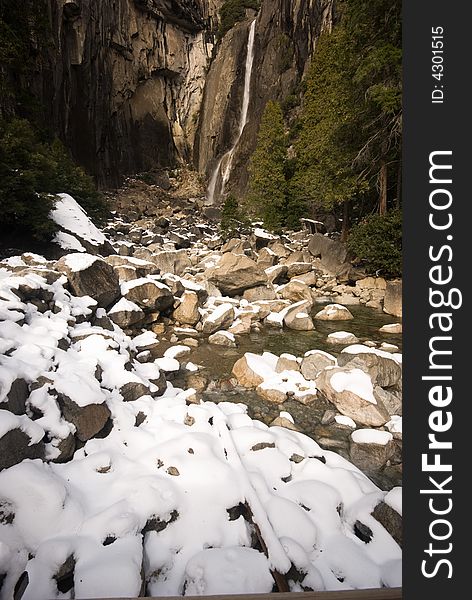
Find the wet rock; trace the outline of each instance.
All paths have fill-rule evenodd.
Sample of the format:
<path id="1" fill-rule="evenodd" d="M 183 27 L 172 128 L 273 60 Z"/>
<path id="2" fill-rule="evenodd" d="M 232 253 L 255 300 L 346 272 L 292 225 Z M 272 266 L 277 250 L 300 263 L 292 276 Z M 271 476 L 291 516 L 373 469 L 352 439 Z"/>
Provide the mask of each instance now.
<path id="1" fill-rule="evenodd" d="M 185 291 L 181 298 L 180 303 L 174 311 L 173 316 L 175 320 L 181 323 L 194 326 L 200 320 L 199 305 L 199 300 L 196 293 L 192 291 Z"/>
<path id="2" fill-rule="evenodd" d="M 314 318 L 318 320 L 328 321 L 343 320 L 350 320 L 354 318 L 351 312 L 345 307 L 339 304 L 329 304 L 316 314 Z"/>
<path id="3" fill-rule="evenodd" d="M 246 290 L 255 287 L 267 284 L 267 277 L 264 271 L 252 260 L 248 257 L 231 253 L 226 253 L 222 257 L 216 267 L 207 270 L 206 275 L 209 281 L 215 284 L 224 295 L 233 296 L 240 295 Z"/>
<path id="4" fill-rule="evenodd" d="M 351 418 L 357 423 L 375 427 L 384 425 L 391 417 L 379 398 L 375 398 L 372 382 L 367 374 L 359 369 L 346 370 L 338 367 L 333 368 L 322 371 L 316 379 L 316 384 L 319 391 L 327 400 L 334 404 L 340 413 Z"/>
<path id="5" fill-rule="evenodd" d="M 97 301 L 98 305 L 102 307 L 107 307 L 120 297 L 120 288 L 118 276 L 112 266 L 103 260 L 95 256 L 83 254 L 76 254 L 72 253 L 65 256 L 56 262 L 56 268 L 67 276 L 70 288 L 75 296 L 89 296 Z"/>

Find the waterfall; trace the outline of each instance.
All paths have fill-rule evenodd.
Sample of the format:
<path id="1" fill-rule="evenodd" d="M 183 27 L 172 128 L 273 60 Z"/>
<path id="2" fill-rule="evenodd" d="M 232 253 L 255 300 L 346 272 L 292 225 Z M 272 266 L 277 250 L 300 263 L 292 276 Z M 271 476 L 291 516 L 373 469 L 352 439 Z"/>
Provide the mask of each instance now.
<path id="1" fill-rule="evenodd" d="M 247 45 L 243 99 L 237 136 L 230 150 L 223 155 L 218 161 L 209 183 L 207 194 L 208 202 L 213 204 L 215 200 L 215 194 L 221 175 L 221 185 L 218 196 L 223 195 L 231 173 L 234 154 L 248 120 L 248 114 L 250 95 L 251 80 L 254 58 L 254 43 L 255 37 L 256 19 L 254 19 L 250 26 Z M 222 173 L 223 162 L 226 164 Z"/>

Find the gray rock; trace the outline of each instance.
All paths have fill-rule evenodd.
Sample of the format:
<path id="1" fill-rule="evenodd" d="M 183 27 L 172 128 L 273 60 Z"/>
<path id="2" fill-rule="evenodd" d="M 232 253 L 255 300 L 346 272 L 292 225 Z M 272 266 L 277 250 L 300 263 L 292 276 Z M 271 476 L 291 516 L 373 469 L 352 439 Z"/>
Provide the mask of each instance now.
<path id="1" fill-rule="evenodd" d="M 27 434 L 18 429 L 12 429 L 0 438 L 0 471 L 8 468 L 19 463 L 25 459 L 44 459 L 44 453 L 45 449 L 42 441 L 38 443 L 30 445 L 31 440 Z"/>
<path id="2" fill-rule="evenodd" d="M 396 317 L 402 317 L 402 280 L 397 280 L 395 281 L 388 281 L 386 286 L 383 309 L 385 313 L 392 315 Z"/>
<path id="3" fill-rule="evenodd" d="M 206 275 L 209 281 L 215 284 L 224 295 L 231 296 L 241 295 L 245 290 L 255 287 L 267 284 L 267 277 L 264 271 L 251 259 L 246 256 L 236 254 L 228 252 L 223 255 L 216 267 L 207 270 Z"/>
<path id="4" fill-rule="evenodd" d="M 78 405 L 67 396 L 63 394 L 58 394 L 57 400 L 63 416 L 68 421 L 76 426 L 76 435 L 80 441 L 84 442 L 90 439 L 103 429 L 103 428 L 112 414 L 106 404 L 92 404 L 82 407 Z"/>

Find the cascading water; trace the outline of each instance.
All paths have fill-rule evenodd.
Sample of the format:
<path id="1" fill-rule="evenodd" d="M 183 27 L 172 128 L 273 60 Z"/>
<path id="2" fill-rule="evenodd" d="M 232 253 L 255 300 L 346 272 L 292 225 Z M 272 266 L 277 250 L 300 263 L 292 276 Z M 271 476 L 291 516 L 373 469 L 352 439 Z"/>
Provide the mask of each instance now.
<path id="1" fill-rule="evenodd" d="M 256 20 L 251 23 L 249 31 L 245 69 L 243 100 L 240 117 L 239 127 L 237 136 L 230 150 L 223 155 L 218 161 L 209 183 L 207 197 L 210 204 L 214 203 L 218 184 L 221 178 L 221 185 L 218 196 L 223 195 L 231 173 L 234 154 L 248 120 L 248 111 L 250 98 L 251 84 L 251 80 L 254 58 L 254 47 Z M 225 164 L 223 172 L 221 172 L 223 164 Z"/>

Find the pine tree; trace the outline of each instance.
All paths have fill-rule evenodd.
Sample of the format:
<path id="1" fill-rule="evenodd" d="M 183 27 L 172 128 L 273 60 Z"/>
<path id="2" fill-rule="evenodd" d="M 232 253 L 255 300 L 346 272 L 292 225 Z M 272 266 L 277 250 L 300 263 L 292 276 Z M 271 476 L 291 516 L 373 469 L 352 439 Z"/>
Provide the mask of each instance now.
<path id="1" fill-rule="evenodd" d="M 257 217 L 262 218 L 265 226 L 271 230 L 279 230 L 284 224 L 286 213 L 287 185 L 285 171 L 287 144 L 282 110 L 280 104 L 270 100 L 266 106 L 263 114 L 257 141 L 257 146 L 250 163 L 249 200 Z"/>

